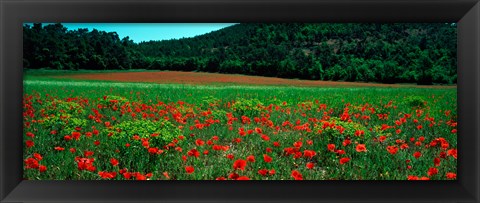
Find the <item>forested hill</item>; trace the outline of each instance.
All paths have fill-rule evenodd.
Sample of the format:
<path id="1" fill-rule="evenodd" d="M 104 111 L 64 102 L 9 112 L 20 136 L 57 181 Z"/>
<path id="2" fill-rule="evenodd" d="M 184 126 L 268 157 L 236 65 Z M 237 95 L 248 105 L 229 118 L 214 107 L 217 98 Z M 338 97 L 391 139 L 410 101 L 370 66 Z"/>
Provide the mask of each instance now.
<path id="1" fill-rule="evenodd" d="M 58 23 L 55 34 L 68 37 L 57 37 L 51 43 L 56 44 L 55 53 L 64 43 L 63 53 L 58 56 L 51 53 L 48 43 L 31 40 L 41 35 L 48 38 L 47 29 L 55 25 L 48 25 L 42 29 L 24 26 L 25 68 L 39 68 L 43 67 L 67 69 L 149 69 L 218 72 L 318 80 L 335 80 L 396 83 L 403 82 L 425 84 L 437 83 L 444 84 L 456 83 L 457 74 L 456 55 L 456 25 L 443 23 L 431 24 L 318 24 L 289 23 L 287 24 L 238 24 L 216 31 L 192 38 L 134 43 L 128 39 L 121 39 L 114 33 L 60 30 Z M 39 62 L 38 56 L 45 56 L 37 50 L 44 50 L 46 45 L 49 50 L 49 61 Z M 82 45 L 78 49 L 70 47 L 72 43 Z M 35 57 L 29 56 L 28 50 L 33 50 Z"/>

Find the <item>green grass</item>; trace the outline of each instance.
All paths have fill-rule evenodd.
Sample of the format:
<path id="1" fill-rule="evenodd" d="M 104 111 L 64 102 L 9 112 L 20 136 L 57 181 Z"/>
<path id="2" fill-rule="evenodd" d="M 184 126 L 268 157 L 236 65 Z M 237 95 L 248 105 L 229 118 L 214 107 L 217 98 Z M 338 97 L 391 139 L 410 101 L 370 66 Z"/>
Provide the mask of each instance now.
<path id="1" fill-rule="evenodd" d="M 456 123 L 457 105 L 457 89 L 393 88 L 363 87 L 359 88 L 340 88 L 222 85 L 196 85 L 83 81 L 59 79 L 47 79 L 42 76 L 27 76 L 24 84 L 25 102 L 31 106 L 24 111 L 32 110 L 32 117 L 25 116 L 25 121 L 31 124 L 23 130 L 35 134 L 35 138 L 23 137 L 36 143 L 33 147 L 24 149 L 24 159 L 30 158 L 33 153 L 39 153 L 44 157 L 39 163 L 48 167 L 47 171 L 41 173 L 34 169 L 25 169 L 24 177 L 28 179 L 100 179 L 97 171 L 110 171 L 117 172 L 115 179 L 124 179 L 118 169 L 126 168 L 129 172 L 152 173 L 151 179 L 165 179 L 162 172 L 168 172 L 171 179 L 188 180 L 193 179 L 202 180 L 228 176 L 233 172 L 251 179 L 291 180 L 291 170 L 298 170 L 305 179 L 323 180 L 327 179 L 364 180 L 405 180 L 409 175 L 426 176 L 429 168 L 434 167 L 433 159 L 449 149 L 456 149 L 457 141 L 456 133 L 450 132 L 456 128 L 446 124 L 448 120 Z M 107 136 L 114 130 L 104 126 L 107 121 L 113 126 L 134 120 L 144 120 L 146 124 L 152 125 L 167 118 L 175 126 L 183 126 L 178 133 L 186 137 L 167 150 L 162 147 L 169 142 L 151 138 L 151 148 L 156 147 L 165 151 L 161 154 L 152 156 L 140 141 L 131 139 L 134 133 L 122 136 Z M 322 127 L 322 121 L 332 122 L 336 118 L 340 119 L 346 107 L 352 123 L 367 129 L 366 135 L 358 137 L 352 134 L 341 134 L 336 130 L 317 132 Z M 429 177 L 434 180 L 444 179 L 447 172 L 456 173 L 456 159 L 447 155 L 438 167 L 439 174 Z M 95 171 L 78 170 L 74 157 L 83 157 L 84 150 L 93 151 Z M 299 151 L 312 150 L 317 153 L 313 158 L 297 157 L 284 154 L 284 150 L 300 140 L 303 144 Z M 214 151 L 210 145 L 196 146 L 195 141 L 200 139 L 206 142 L 218 135 L 219 140 L 213 141 L 216 145 L 229 146 L 228 151 Z M 244 171 L 232 169 L 232 163 L 238 159 L 244 159 L 254 154 L 256 161 L 248 164 Z M 239 135 L 239 127 L 248 130 L 261 129 L 271 140 L 265 141 L 259 133 Z M 402 146 L 397 140 L 405 141 L 409 148 L 400 150 L 394 155 L 387 152 L 386 146 Z M 424 147 L 442 136 L 450 145 L 444 149 L 438 146 Z M 405 123 L 393 129 L 379 130 L 382 124 L 393 126 L 406 114 L 410 114 Z M 64 136 L 72 133 L 79 126 L 81 135 L 80 140 L 65 141 Z M 327 150 L 327 144 L 335 144 L 337 148 L 344 150 L 347 154 L 341 155 Z M 355 152 L 355 142 L 366 144 L 367 152 Z M 275 169 L 276 174 L 264 176 L 258 174 L 259 169 Z M 187 152 L 195 148 L 201 153 L 198 158 L 188 156 Z M 417 139 L 422 136 L 426 137 L 420 146 L 416 146 L 409 138 Z M 92 132 L 93 125 L 99 132 L 99 136 L 85 137 L 86 132 Z M 107 100 L 114 98 L 124 98 L 125 102 L 114 105 Z M 102 116 L 98 122 L 88 117 L 96 111 Z M 185 173 L 185 166 L 195 166 L 195 172 L 190 174 Z M 269 164 L 263 161 L 263 154 L 267 154 L 274 159 Z M 117 158 L 121 163 L 113 167 L 109 162 L 110 158 Z M 338 160 L 343 157 L 351 158 L 350 162 L 340 165 Z M 348 136 L 353 143 L 345 147 L 341 144 Z M 308 123 L 309 131 L 294 128 Z M 306 169 L 306 162 L 316 163 L 313 169 Z M 248 116 L 250 123 L 242 124 L 242 116 Z M 387 114 L 389 119 L 382 120 L 376 114 Z M 418 160 L 412 154 L 417 151 L 423 154 Z M 65 147 L 65 151 L 54 151 L 55 146 Z M 381 136 L 387 137 L 384 142 L 374 141 Z M 345 123 L 346 132 L 354 129 Z M 199 123 L 206 125 L 201 129 L 194 126 Z M 225 157 L 229 154 L 234 155 L 233 161 Z M 53 112 L 48 120 L 45 112 Z M 69 152 L 69 148 L 76 148 L 76 153 Z M 44 124 L 37 122 L 46 120 L 52 123 Z M 279 142 L 281 147 L 274 146 L 272 142 Z M 231 141 L 240 137 L 241 143 Z M 49 134 L 53 130 L 57 131 L 56 135 Z M 97 146 L 93 144 L 97 140 L 101 143 Z M 283 126 L 287 120 L 292 124 Z M 202 154 L 206 150 L 210 151 L 208 155 Z M 313 145 L 307 144 L 307 140 L 311 140 Z M 271 148 L 272 152 L 266 152 L 266 148 Z M 186 156 L 187 160 L 183 161 L 181 156 Z M 434 118 L 433 122 L 424 118 Z M 60 119 L 62 115 L 69 118 Z M 132 146 L 125 147 L 126 142 Z M 183 149 L 177 152 L 176 147 Z M 175 137 L 179 135 L 171 131 Z M 234 118 L 228 116 L 230 112 Z"/>

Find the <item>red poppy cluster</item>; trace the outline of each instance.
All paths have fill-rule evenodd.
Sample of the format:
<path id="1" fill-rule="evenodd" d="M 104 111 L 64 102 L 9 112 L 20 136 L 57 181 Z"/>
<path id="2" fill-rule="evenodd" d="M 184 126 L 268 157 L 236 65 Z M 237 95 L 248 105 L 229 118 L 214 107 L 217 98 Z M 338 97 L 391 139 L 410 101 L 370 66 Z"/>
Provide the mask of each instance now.
<path id="1" fill-rule="evenodd" d="M 237 180 L 260 179 L 264 180 L 385 179 L 427 180 L 434 179 L 456 179 L 456 161 L 457 157 L 456 140 L 456 120 L 451 109 L 443 110 L 429 106 L 425 108 L 397 108 L 401 103 L 390 101 L 373 105 L 369 103 L 352 104 L 344 101 L 338 107 L 315 100 L 289 105 L 290 102 L 260 104 L 241 110 L 234 108 L 236 101 L 211 102 L 206 105 L 179 101 L 168 103 L 142 98 L 142 93 L 131 92 L 131 98 L 104 96 L 97 98 L 68 97 L 60 99 L 55 96 L 37 93 L 24 96 L 24 164 L 26 179 L 95 179 L 118 180 L 169 180 L 192 179 Z M 181 132 L 168 141 L 160 139 L 175 131 L 157 131 L 166 120 Z M 118 125 L 131 120 L 146 122 L 145 126 L 119 129 Z M 147 121 L 154 124 L 156 128 L 147 126 Z M 134 97 L 139 100 L 130 102 Z"/>

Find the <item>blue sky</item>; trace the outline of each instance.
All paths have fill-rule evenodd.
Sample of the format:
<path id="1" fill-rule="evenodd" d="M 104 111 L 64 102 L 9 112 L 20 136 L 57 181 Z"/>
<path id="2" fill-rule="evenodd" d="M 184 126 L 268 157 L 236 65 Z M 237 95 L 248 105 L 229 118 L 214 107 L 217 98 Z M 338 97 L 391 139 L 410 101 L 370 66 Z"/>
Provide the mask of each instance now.
<path id="1" fill-rule="evenodd" d="M 236 23 L 61 23 L 70 30 L 75 30 L 81 28 L 88 28 L 90 32 L 93 28 L 104 31 L 111 32 L 117 32 L 117 33 L 121 39 L 128 36 L 136 43 L 143 41 L 176 39 L 184 37 L 192 37 L 203 34 L 236 24 Z"/>

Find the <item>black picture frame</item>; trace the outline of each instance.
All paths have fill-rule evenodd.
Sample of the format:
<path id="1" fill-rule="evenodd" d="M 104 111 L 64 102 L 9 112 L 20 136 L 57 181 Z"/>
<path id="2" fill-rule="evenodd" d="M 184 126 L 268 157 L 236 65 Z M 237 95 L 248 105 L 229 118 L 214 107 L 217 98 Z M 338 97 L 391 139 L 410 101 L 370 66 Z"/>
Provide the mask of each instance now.
<path id="1" fill-rule="evenodd" d="M 480 168 L 479 162 L 480 70 L 480 4 L 478 0 L 288 0 L 138 0 L 96 0 L 28 0 L 24 1 L 10 0 L 0 0 L 1 30 L 0 108 L 0 201 L 5 202 L 182 202 L 200 201 L 205 202 L 354 202 L 360 201 L 367 202 L 403 201 L 414 202 L 480 202 L 479 174 Z M 454 181 L 249 181 L 230 181 L 22 181 L 23 166 L 22 159 L 22 109 L 21 104 L 23 92 L 22 73 L 22 26 L 23 22 L 458 22 L 458 154 L 458 180 Z"/>

